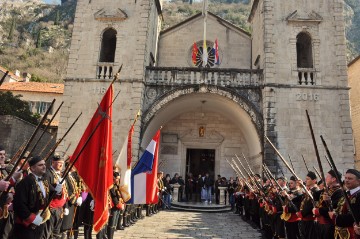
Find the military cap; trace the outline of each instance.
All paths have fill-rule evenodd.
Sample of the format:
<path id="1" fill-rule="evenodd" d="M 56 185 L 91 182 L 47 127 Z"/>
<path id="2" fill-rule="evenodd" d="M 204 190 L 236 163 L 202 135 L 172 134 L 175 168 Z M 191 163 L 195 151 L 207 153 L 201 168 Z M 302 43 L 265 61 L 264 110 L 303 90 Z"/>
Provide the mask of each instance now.
<path id="1" fill-rule="evenodd" d="M 118 172 L 113 172 L 113 177 L 115 178 L 120 177 L 120 173 Z"/>
<path id="2" fill-rule="evenodd" d="M 291 176 L 290 179 L 292 181 L 296 181 L 296 180 L 295 176 Z"/>
<path id="3" fill-rule="evenodd" d="M 278 176 L 276 180 L 280 179 L 284 181 L 288 180 L 283 176 L 280 176 L 279 178 Z"/>
<path id="4" fill-rule="evenodd" d="M 336 175 L 334 170 L 332 168 L 329 172 L 328 170 L 328 174 L 332 175 L 331 176 L 336 178 Z M 340 179 L 341 179 L 342 175 L 338 170 L 337 173 L 338 174 Z"/>
<path id="5" fill-rule="evenodd" d="M 55 153 L 53 156 L 53 159 L 51 160 L 56 161 L 64 161 L 64 159 L 65 158 L 61 157 L 59 153 Z"/>
<path id="6" fill-rule="evenodd" d="M 260 174 L 255 174 L 255 176 L 258 176 L 256 177 L 261 178 Z"/>
<path id="7" fill-rule="evenodd" d="M 317 179 L 317 177 L 315 173 L 311 171 L 309 171 L 306 176 L 312 179 L 313 180 Z"/>
<path id="8" fill-rule="evenodd" d="M 360 172 L 358 170 L 354 169 L 349 169 L 345 172 L 348 173 L 355 175 L 358 179 L 360 179 Z"/>
<path id="9" fill-rule="evenodd" d="M 29 165 L 30 167 L 33 166 L 42 160 L 44 160 L 39 156 L 36 156 L 32 157 L 29 161 Z"/>

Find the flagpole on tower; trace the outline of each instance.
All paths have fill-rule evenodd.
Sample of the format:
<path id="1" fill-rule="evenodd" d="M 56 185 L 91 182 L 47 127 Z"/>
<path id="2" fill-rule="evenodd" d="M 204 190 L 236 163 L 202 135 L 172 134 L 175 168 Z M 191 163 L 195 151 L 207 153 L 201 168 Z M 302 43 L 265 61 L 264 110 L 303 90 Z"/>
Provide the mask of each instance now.
<path id="1" fill-rule="evenodd" d="M 203 46 L 202 61 L 203 61 L 202 65 L 204 68 L 207 64 L 208 60 L 208 55 L 206 41 L 206 31 L 208 8 L 208 2 L 207 0 L 203 0 L 203 10 L 202 14 L 204 18 L 204 29 L 203 42 Z"/>

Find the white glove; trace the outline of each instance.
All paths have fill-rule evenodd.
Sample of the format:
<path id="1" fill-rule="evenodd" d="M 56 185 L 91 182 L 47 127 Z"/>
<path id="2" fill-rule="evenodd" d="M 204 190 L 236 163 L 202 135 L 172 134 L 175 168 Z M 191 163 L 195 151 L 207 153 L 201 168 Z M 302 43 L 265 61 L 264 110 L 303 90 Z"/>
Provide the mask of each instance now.
<path id="1" fill-rule="evenodd" d="M 90 208 L 93 212 L 94 210 L 94 205 L 95 207 L 94 203 L 95 204 L 93 199 L 90 203 Z"/>
<path id="2" fill-rule="evenodd" d="M 43 219 L 40 215 L 40 214 L 41 213 L 37 214 L 33 222 L 31 223 L 37 226 L 39 226 L 41 223 L 42 225 Z"/>
<path id="3" fill-rule="evenodd" d="M 60 184 L 57 184 L 55 188 L 56 193 L 59 195 L 61 195 L 62 191 L 62 186 L 64 185 Z"/>
<path id="4" fill-rule="evenodd" d="M 81 206 L 83 201 L 82 202 L 82 197 L 78 197 L 76 201 L 76 205 L 79 206 Z"/>
<path id="5" fill-rule="evenodd" d="M 65 217 L 67 215 L 69 215 L 69 209 L 67 208 L 64 209 L 64 213 Z"/>
<path id="6" fill-rule="evenodd" d="M 58 183 L 59 183 L 64 179 L 60 177 L 59 176 Z M 65 182 L 64 180 L 63 184 Z"/>

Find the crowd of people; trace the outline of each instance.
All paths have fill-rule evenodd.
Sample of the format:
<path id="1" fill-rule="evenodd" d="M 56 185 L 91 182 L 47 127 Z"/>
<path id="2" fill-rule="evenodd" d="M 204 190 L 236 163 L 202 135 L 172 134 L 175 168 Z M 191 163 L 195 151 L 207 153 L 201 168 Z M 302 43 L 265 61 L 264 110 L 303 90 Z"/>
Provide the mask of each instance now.
<path id="1" fill-rule="evenodd" d="M 314 172 L 310 171 L 307 173 L 305 181 L 299 180 L 293 176 L 290 177 L 289 181 L 283 176 L 276 179 L 263 178 L 258 174 L 246 179 L 239 179 L 234 194 L 235 203 L 236 207 L 235 212 L 250 222 L 255 227 L 262 231 L 263 235 L 266 239 L 278 239 L 282 238 L 293 239 L 347 239 L 360 238 L 360 228 L 354 219 L 360 220 L 360 172 L 355 169 L 347 170 L 344 178 L 344 182 L 352 211 L 350 211 L 339 183 L 333 170 L 328 171 L 325 177 L 326 189 L 323 182 Z"/>
<path id="2" fill-rule="evenodd" d="M 227 179 L 219 175 L 215 181 L 208 173 L 195 177 L 190 173 L 186 175 L 185 180 L 177 173 L 172 177 L 168 174 L 158 173 L 158 203 L 147 205 L 135 205 L 124 202 L 120 187 L 121 174 L 115 166 L 113 176 L 113 186 L 109 191 L 109 219 L 107 223 L 96 235 L 96 239 L 112 239 L 116 230 L 123 230 L 144 217 L 142 210 L 146 209 L 146 216 L 150 216 L 161 210 L 171 209 L 171 200 L 174 184 L 180 185 L 178 201 L 199 202 L 211 204 L 214 198 L 216 204 L 220 203 L 220 187 L 226 187 L 224 202 L 230 204 L 233 212 L 240 215 L 262 231 L 265 238 L 312 239 L 329 239 L 334 238 L 345 239 L 360 238 L 360 228 L 357 223 L 360 217 L 360 172 L 355 169 L 348 169 L 343 179 L 347 191 L 345 196 L 338 180 L 335 170 L 328 171 L 324 180 L 320 180 L 314 172 L 309 171 L 304 182 L 292 176 L 289 181 L 284 177 L 270 179 L 256 174 L 246 178 Z M 36 156 L 30 157 L 26 162 L 27 155 L 20 160 L 21 169 L 13 167 L 12 162 L 6 162 L 6 149 L 0 146 L 0 234 L 2 239 L 21 239 L 78 238 L 79 228 L 83 227 L 85 239 L 92 239 L 94 210 L 96 206 L 92 197 L 74 169 L 64 179 L 62 174 L 67 163 L 64 158 L 58 154 L 54 154 L 48 166 L 43 158 Z"/>
<path id="3" fill-rule="evenodd" d="M 84 239 L 91 239 L 93 232 L 93 221 L 95 204 L 90 192 L 89 193 L 75 170 L 71 171 L 64 180 L 62 177 L 67 164 L 64 157 L 56 154 L 46 163 L 42 157 L 25 155 L 19 161 L 21 166 L 14 169 L 14 165 L 6 157 L 6 149 L 0 145 L 0 239 L 64 239 L 68 238 L 75 239 L 79 237 L 79 228 L 83 227 Z M 120 188 L 121 175 L 118 168 L 114 167 L 113 180 L 113 185 L 108 194 L 109 216 L 108 222 L 96 235 L 96 239 L 112 239 L 116 230 L 122 230 L 136 223 L 136 221 L 144 218 L 143 210 L 146 210 L 146 216 L 150 216 L 158 212 L 158 205 L 140 205 L 128 204 L 124 202 Z M 164 184 L 169 188 L 169 184 Z"/>

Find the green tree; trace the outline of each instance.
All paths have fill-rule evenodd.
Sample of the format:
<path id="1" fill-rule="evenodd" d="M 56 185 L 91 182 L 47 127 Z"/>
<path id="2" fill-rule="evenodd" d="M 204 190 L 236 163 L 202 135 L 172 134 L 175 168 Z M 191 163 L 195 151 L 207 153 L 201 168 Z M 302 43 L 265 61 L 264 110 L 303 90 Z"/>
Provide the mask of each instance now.
<path id="1" fill-rule="evenodd" d="M 14 32 L 16 25 L 16 20 L 14 16 L 12 19 L 12 20 L 8 36 L 8 39 L 11 40 L 13 39 Z"/>
<path id="2" fill-rule="evenodd" d="M 41 48 L 42 44 L 42 43 L 41 39 L 42 41 L 41 36 L 41 28 L 38 32 L 37 36 L 36 47 L 37 48 Z"/>
<path id="3" fill-rule="evenodd" d="M 61 11 L 57 10 L 55 16 L 54 26 L 55 25 L 59 25 L 60 23 L 60 12 Z"/>
<path id="4" fill-rule="evenodd" d="M 27 102 L 20 99 L 23 96 L 19 95 L 14 96 L 12 92 L 8 91 L 4 92 L 0 92 L 0 115 L 12 115 L 22 119 L 33 124 L 37 124 L 38 122 L 38 116 L 34 116 L 30 110 L 29 108 L 29 104 Z"/>

